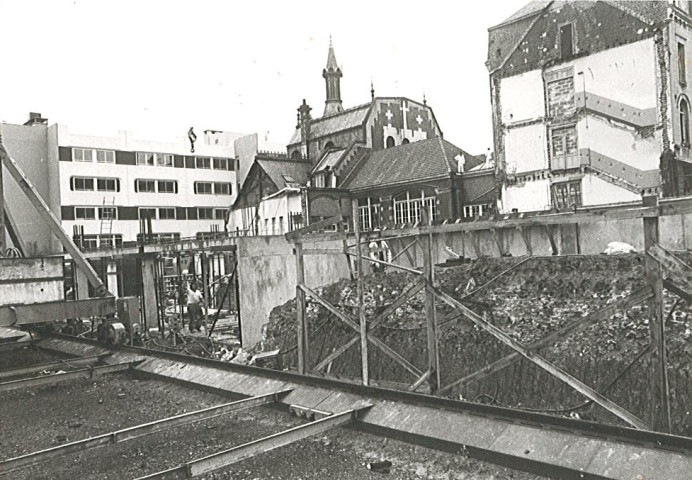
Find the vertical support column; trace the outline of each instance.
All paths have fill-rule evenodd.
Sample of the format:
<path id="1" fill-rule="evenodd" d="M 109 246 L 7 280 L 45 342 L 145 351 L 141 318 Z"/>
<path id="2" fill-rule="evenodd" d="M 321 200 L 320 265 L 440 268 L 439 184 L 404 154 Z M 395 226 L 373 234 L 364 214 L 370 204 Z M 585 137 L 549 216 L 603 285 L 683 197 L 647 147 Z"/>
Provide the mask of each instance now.
<path id="1" fill-rule="evenodd" d="M 205 299 L 204 316 L 204 321 L 205 329 L 209 329 L 208 320 L 208 311 L 211 300 L 211 293 L 209 287 L 209 272 L 210 260 L 205 251 L 200 254 L 200 262 L 202 270 L 203 287 L 202 290 Z"/>
<path id="2" fill-rule="evenodd" d="M 670 432 L 670 407 L 668 395 L 668 381 L 666 368 L 667 364 L 664 325 L 662 292 L 663 288 L 662 274 L 660 265 L 652 256 L 646 255 L 645 260 L 646 275 L 647 283 L 653 288 L 654 296 L 648 300 L 651 355 L 651 366 L 652 396 L 651 408 L 652 420 L 651 424 L 653 431 Z M 659 217 L 644 217 L 644 244 L 646 251 L 659 242 Z M 658 206 L 658 198 L 654 196 L 644 196 L 643 201 L 643 206 Z"/>
<path id="3" fill-rule="evenodd" d="M 153 255 L 141 255 L 142 300 L 141 301 L 144 307 L 144 318 L 146 330 L 155 326 L 159 326 L 159 315 L 158 317 L 159 306 L 157 300 L 157 290 L 159 286 L 157 279 L 158 276 L 155 271 L 157 267 L 157 258 Z"/>
<path id="4" fill-rule="evenodd" d="M 299 286 L 304 284 L 304 260 L 302 243 L 298 242 L 294 244 L 294 253 L 296 257 L 296 276 L 297 324 L 298 346 L 298 370 L 300 374 L 305 374 L 309 366 L 307 321 L 306 302 L 305 292 Z"/>
<path id="5" fill-rule="evenodd" d="M 436 392 L 440 387 L 440 378 L 437 327 L 436 315 L 435 296 L 430 290 L 426 289 L 425 298 L 427 333 L 427 339 L 428 361 L 427 371 L 430 372 L 429 381 L 432 393 Z M 432 248 L 433 244 L 432 233 L 420 235 L 420 242 L 422 249 L 424 265 L 423 266 L 423 274 L 428 285 L 433 287 L 434 283 L 434 267 L 432 253 Z M 427 226 L 428 222 L 425 213 L 423 221 Z"/>
<path id="6" fill-rule="evenodd" d="M 363 273 L 362 250 L 358 210 L 358 204 L 356 198 L 352 202 L 352 215 L 355 238 L 356 246 L 356 273 L 358 304 L 358 309 L 360 330 L 361 348 L 362 379 L 363 385 L 369 385 L 368 349 L 367 336 L 367 328 L 365 314 L 363 287 Z"/>
<path id="7" fill-rule="evenodd" d="M 3 172 L 3 166 L 0 160 L 0 254 L 5 251 L 5 237 L 5 213 L 4 215 L 5 208 L 4 195 Z M 1 136 L 0 139 L 1 142 Z"/>

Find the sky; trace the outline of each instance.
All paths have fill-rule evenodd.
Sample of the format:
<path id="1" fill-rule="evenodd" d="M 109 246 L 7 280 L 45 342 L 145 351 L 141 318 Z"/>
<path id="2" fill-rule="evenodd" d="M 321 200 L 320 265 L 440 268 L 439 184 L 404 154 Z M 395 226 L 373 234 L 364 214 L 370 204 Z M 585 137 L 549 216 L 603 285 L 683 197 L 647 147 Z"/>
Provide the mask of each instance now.
<path id="1" fill-rule="evenodd" d="M 30 112 L 39 112 L 52 123 L 67 124 L 72 133 L 114 135 L 120 130 L 130 130 L 139 137 L 155 140 L 184 135 L 192 125 L 198 133 L 206 129 L 259 134 L 268 141 L 286 145 L 296 125 L 296 109 L 304 98 L 313 109 L 313 117 L 323 115 L 325 88 L 321 73 L 326 63 L 330 36 L 342 71 L 341 89 L 344 108 L 369 102 L 371 78 L 377 96 L 402 96 L 421 101 L 424 93 L 447 140 L 472 153 L 483 153 L 492 143 L 491 112 L 486 60 L 488 28 L 505 20 L 529 0 L 444 1 L 378 0 L 319 1 L 123 0 L 0 0 L 0 121 L 23 124 Z"/>

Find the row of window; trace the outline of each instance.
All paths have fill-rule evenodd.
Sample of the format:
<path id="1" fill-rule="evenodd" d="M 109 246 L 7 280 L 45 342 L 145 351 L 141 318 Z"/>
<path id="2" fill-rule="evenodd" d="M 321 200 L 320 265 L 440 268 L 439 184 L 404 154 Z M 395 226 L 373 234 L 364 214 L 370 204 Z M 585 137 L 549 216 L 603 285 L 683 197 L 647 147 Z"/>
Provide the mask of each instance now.
<path id="1" fill-rule="evenodd" d="M 89 148 L 72 148 L 72 160 L 76 162 L 116 164 L 116 152 L 113 150 L 109 150 Z M 175 155 L 171 154 L 150 152 L 137 152 L 135 156 L 135 164 L 142 166 L 175 167 Z M 187 168 L 225 170 L 235 170 L 234 159 L 219 157 L 194 157 L 193 163 Z"/>
<path id="2" fill-rule="evenodd" d="M 140 207 L 138 210 L 138 219 L 150 218 L 153 220 L 188 220 L 187 209 L 182 209 L 174 207 Z M 75 220 L 118 220 L 118 211 L 117 207 L 74 207 L 74 216 Z M 196 207 L 196 217 L 200 220 L 226 220 L 228 213 L 228 209 L 223 208 L 203 207 Z"/>
<path id="3" fill-rule="evenodd" d="M 120 179 L 116 178 L 98 177 L 71 177 L 70 182 L 70 187 L 72 191 L 93 191 L 116 192 L 120 192 Z M 135 192 L 140 193 L 178 193 L 178 180 L 135 179 Z M 194 194 L 232 195 L 232 188 L 231 183 L 223 182 L 208 182 L 198 181 L 194 183 Z"/>

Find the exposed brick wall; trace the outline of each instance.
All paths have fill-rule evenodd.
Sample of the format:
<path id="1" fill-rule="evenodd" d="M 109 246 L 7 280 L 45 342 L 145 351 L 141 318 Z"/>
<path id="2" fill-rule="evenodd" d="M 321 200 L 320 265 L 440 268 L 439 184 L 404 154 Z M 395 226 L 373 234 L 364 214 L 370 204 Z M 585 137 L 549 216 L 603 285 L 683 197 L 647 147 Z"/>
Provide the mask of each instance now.
<path id="1" fill-rule="evenodd" d="M 573 116 L 576 112 L 575 101 L 574 77 L 570 76 L 569 77 L 556 80 L 547 83 L 548 103 L 548 108 L 549 116 L 553 118 L 564 118 Z"/>

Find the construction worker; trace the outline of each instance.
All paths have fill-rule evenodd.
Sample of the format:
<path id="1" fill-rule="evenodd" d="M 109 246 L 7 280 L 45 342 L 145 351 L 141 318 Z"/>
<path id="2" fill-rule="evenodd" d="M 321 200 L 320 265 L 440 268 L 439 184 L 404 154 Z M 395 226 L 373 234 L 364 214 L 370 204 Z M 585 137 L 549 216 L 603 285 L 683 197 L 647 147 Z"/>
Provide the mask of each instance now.
<path id="1" fill-rule="evenodd" d="M 196 282 L 192 282 L 188 287 L 187 296 L 187 310 L 189 321 L 189 331 L 191 332 L 195 331 L 200 332 L 200 328 L 202 325 L 202 308 L 204 304 L 204 299 L 201 292 L 198 289 Z"/>

